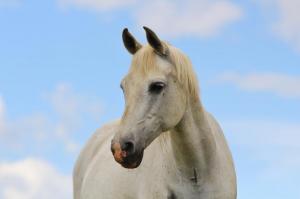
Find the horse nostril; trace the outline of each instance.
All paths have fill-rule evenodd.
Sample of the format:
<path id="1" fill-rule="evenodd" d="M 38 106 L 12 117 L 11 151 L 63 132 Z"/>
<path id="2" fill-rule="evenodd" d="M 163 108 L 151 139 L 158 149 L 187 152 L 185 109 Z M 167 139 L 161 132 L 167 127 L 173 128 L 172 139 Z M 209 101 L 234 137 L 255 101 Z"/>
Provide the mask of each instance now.
<path id="1" fill-rule="evenodd" d="M 129 154 L 133 153 L 134 149 L 134 145 L 133 142 L 129 141 L 128 142 L 124 142 L 124 143 L 121 148 L 123 152 L 124 151 L 127 152 Z"/>

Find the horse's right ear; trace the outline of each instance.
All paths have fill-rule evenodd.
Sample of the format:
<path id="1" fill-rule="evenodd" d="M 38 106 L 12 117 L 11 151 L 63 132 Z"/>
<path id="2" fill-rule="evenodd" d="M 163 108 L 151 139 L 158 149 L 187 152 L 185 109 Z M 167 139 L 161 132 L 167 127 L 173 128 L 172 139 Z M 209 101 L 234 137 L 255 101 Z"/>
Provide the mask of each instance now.
<path id="1" fill-rule="evenodd" d="M 123 30 L 122 37 L 124 45 L 128 51 L 132 54 L 134 54 L 143 46 L 138 42 L 137 42 L 135 38 L 131 35 L 127 28 L 126 28 Z"/>

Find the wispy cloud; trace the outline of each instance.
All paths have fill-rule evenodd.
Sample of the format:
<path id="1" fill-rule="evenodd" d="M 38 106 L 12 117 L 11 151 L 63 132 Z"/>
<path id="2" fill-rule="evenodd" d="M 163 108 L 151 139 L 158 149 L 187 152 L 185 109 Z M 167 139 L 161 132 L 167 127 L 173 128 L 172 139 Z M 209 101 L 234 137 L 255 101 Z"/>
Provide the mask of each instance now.
<path id="1" fill-rule="evenodd" d="M 77 145 L 72 139 L 72 134 L 76 133 L 80 129 L 85 117 L 96 120 L 98 119 L 102 112 L 102 107 L 99 101 L 86 96 L 86 95 L 74 93 L 70 85 L 66 84 L 59 84 L 53 92 L 47 95 L 46 97 L 50 102 L 56 114 L 58 120 L 52 124 L 53 128 L 53 131 L 57 137 L 64 141 L 68 151 L 77 151 Z"/>
<path id="2" fill-rule="evenodd" d="M 183 1 L 163 0 L 165 1 L 157 0 L 148 0 L 144 1 L 130 0 L 115 0 L 111 1 L 99 0 L 59 0 L 60 4 L 69 7 L 75 6 L 80 8 L 101 11 L 113 11 L 117 8 L 128 8 L 129 16 L 131 16 L 136 24 L 140 27 L 145 25 L 150 27 L 162 34 L 166 36 L 175 37 L 185 36 L 206 37 L 212 36 L 218 34 L 228 25 L 239 20 L 243 14 L 242 8 L 229 0 L 189 0 Z"/>
<path id="3" fill-rule="evenodd" d="M 300 52 L 300 12 L 299 14 L 300 1 L 298 0 L 267 0 L 259 1 L 257 0 L 258 3 L 263 6 L 264 10 L 262 10 L 266 13 L 270 13 L 274 14 L 275 12 L 275 18 L 272 24 L 273 24 L 272 28 L 275 33 L 276 34 Z"/>
<path id="4" fill-rule="evenodd" d="M 37 199 L 44 198 L 42 199 L 65 198 L 72 198 L 72 185 L 71 176 L 64 175 L 58 172 L 52 165 L 45 161 L 39 159 L 31 158 L 26 159 L 14 162 L 0 162 L 0 198 L 5 199 Z"/>
<path id="5" fill-rule="evenodd" d="M 59 4 L 64 7 L 70 6 L 73 7 L 81 8 L 85 9 L 101 11 L 108 11 L 112 10 L 126 6 L 131 5 L 137 1 L 138 0 L 59 0 Z"/>
<path id="6" fill-rule="evenodd" d="M 86 118 L 94 120 L 101 115 L 102 111 L 101 105 L 97 99 L 94 99 L 87 95 L 75 93 L 69 84 L 60 84 L 51 92 L 44 95 L 49 107 L 49 112 L 31 113 L 20 118 L 12 119 L 8 120 L 5 111 L 6 107 L 3 99 L 0 97 L 0 142 L 2 146 L 9 147 L 14 150 L 20 150 L 28 148 L 29 142 L 31 150 L 38 151 L 41 149 L 45 149 L 49 146 L 57 146 L 60 142 L 68 152 L 76 152 L 80 148 L 74 138 L 77 134 L 81 132 L 82 126 Z"/>
<path id="7" fill-rule="evenodd" d="M 286 122 L 282 121 L 243 121 L 235 120 L 237 121 L 223 122 L 223 126 L 227 135 L 230 137 L 232 144 L 237 146 L 240 154 L 244 156 L 246 154 L 250 155 L 255 160 L 252 164 L 255 169 L 250 170 L 252 173 L 256 173 L 260 176 L 260 180 L 269 181 L 277 180 L 279 182 L 284 182 L 283 179 L 296 180 L 300 175 L 300 158 L 298 154 L 300 150 L 299 139 L 300 141 L 300 127 L 299 123 Z"/>
<path id="8" fill-rule="evenodd" d="M 212 36 L 218 33 L 229 24 L 235 22 L 241 18 L 243 13 L 241 8 L 230 1 L 206 0 L 169 1 L 164 1 L 154 0 L 140 6 L 142 7 L 136 11 L 136 20 L 140 26 L 145 25 L 153 28 L 163 34 L 174 37 L 181 36 L 192 36 L 205 37 Z"/>
<path id="9" fill-rule="evenodd" d="M 218 79 L 219 82 L 228 83 L 233 85 L 243 90 L 252 91 L 267 92 L 275 94 L 282 97 L 289 98 L 293 98 L 300 99 L 300 76 L 293 76 L 281 74 L 271 73 L 261 73 L 245 74 L 245 75 L 237 73 L 226 73 L 219 76 Z"/>
<path id="10" fill-rule="evenodd" d="M 279 14 L 279 18 L 275 25 L 275 26 L 274 30 L 284 39 L 292 45 L 295 46 L 300 52 L 300 15 L 299 11 L 300 5 L 300 1 L 298 0 L 277 0 L 276 3 Z"/>

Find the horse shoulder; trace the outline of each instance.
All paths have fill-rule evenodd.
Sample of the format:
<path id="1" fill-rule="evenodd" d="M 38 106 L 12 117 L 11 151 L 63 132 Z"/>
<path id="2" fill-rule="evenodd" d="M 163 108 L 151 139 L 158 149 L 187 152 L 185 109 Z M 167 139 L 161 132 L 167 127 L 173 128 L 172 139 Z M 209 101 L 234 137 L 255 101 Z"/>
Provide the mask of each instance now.
<path id="1" fill-rule="evenodd" d="M 115 132 L 116 128 L 119 124 L 119 120 L 106 124 L 97 130 L 96 131 L 90 138 L 85 145 L 81 151 L 79 156 L 76 162 L 73 172 L 73 189 L 74 199 L 79 199 L 80 197 L 81 188 L 87 169 L 88 171 L 89 164 L 94 158 L 99 150 L 108 138 L 112 136 Z"/>

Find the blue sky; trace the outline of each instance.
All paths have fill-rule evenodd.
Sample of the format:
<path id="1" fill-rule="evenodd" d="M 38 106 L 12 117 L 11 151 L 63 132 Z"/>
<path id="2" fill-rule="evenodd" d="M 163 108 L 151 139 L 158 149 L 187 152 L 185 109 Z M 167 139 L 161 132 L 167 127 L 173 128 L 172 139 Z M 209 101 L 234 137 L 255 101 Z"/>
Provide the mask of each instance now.
<path id="1" fill-rule="evenodd" d="M 140 1 L 136 0 L 48 0 L 42 1 L 0 0 L 0 199 L 71 198 L 71 174 L 74 162 L 82 146 L 95 130 L 105 123 L 118 118 L 122 114 L 124 100 L 119 86 L 121 78 L 127 73 L 131 57 L 124 48 L 121 39 L 121 32 L 125 26 L 144 44 L 145 38 L 142 26 L 146 25 L 155 30 L 158 35 L 184 51 L 191 59 L 200 82 L 201 98 L 207 110 L 215 115 L 223 128 L 233 153 L 238 177 L 238 199 L 267 198 L 300 198 L 299 184 L 300 172 L 300 17 L 298 10 L 300 3 L 296 0 L 252 0 L 248 1 L 210 0 L 165 1 L 151 0 Z"/>

